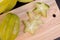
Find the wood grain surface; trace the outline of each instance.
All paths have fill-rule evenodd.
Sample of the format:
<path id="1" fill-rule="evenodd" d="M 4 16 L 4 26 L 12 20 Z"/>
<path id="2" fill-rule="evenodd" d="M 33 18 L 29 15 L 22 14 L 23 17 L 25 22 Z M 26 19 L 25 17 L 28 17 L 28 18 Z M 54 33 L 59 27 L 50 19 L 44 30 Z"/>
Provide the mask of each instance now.
<path id="1" fill-rule="evenodd" d="M 20 7 L 15 9 L 9 12 L 11 12 L 17 14 L 20 18 L 22 20 L 27 20 L 28 18 L 26 14 L 27 11 L 31 11 L 35 6 L 35 3 L 38 2 L 43 2 L 49 5 L 50 7 L 47 13 L 47 18 L 41 17 L 41 19 L 44 23 L 45 24 L 40 24 L 39 28 L 34 35 L 28 34 L 30 33 L 25 33 L 23 32 L 24 26 L 21 20 L 20 29 L 20 30 L 19 34 L 16 39 L 17 40 L 53 40 L 58 37 L 60 37 L 60 15 L 59 10 L 55 1 L 56 0 L 38 0 L 36 1 L 35 1 Z M 0 17 L 0 22 L 4 16 L 2 14 Z M 55 18 L 51 15 L 56 14 L 56 17 Z"/>

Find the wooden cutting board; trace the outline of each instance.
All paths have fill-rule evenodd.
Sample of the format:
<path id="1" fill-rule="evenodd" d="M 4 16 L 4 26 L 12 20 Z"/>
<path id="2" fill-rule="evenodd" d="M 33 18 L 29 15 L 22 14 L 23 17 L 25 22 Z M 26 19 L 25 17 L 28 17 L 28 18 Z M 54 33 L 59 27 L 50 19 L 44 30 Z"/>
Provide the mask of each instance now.
<path id="1" fill-rule="evenodd" d="M 28 34 L 30 33 L 25 33 L 23 32 L 24 26 L 22 22 L 22 21 L 21 22 L 20 26 L 20 30 L 19 34 L 16 39 L 17 40 L 53 40 L 58 37 L 60 37 L 60 15 L 59 10 L 55 1 L 56 0 L 38 0 L 30 3 L 15 9 L 9 12 L 11 12 L 17 14 L 21 19 L 22 20 L 24 20 L 28 19 L 27 15 L 26 14 L 27 11 L 31 11 L 35 6 L 35 3 L 38 1 L 38 2 L 43 2 L 49 5 L 50 7 L 47 13 L 47 18 L 41 17 L 41 19 L 44 23 L 45 24 L 40 24 L 39 28 L 34 35 Z M 0 22 L 4 16 L 5 15 L 1 15 L 0 18 Z M 57 17 L 53 17 L 53 14 L 57 15 L 55 16 Z"/>

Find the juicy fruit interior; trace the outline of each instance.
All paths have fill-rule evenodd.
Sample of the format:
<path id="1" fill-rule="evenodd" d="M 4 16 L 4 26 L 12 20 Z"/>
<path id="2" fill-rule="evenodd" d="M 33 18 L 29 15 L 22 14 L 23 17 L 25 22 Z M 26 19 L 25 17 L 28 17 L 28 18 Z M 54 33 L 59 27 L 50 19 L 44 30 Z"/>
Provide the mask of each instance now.
<path id="1" fill-rule="evenodd" d="M 48 5 L 44 3 L 36 2 L 36 4 L 34 5 L 36 5 L 34 9 L 31 11 L 27 12 L 27 15 L 29 19 L 28 20 L 24 20 L 23 22 L 25 27 L 24 32 L 28 32 L 29 33 L 34 34 L 39 27 L 37 26 L 39 25 L 43 23 L 43 22 L 40 18 L 41 16 L 46 17 L 47 17 L 47 12 L 49 8 L 49 6 Z"/>
<path id="2" fill-rule="evenodd" d="M 0 2 L 0 14 L 7 11 L 11 10 L 15 5 L 17 1 L 18 0 L 4 0 Z"/>
<path id="3" fill-rule="evenodd" d="M 38 25 L 44 23 L 40 20 L 42 19 L 38 19 L 41 17 L 38 15 L 36 15 L 31 12 L 28 12 L 27 15 L 29 18 L 28 20 L 24 20 L 23 22 L 25 26 L 25 28 L 24 32 L 28 32 L 32 34 L 34 34 L 37 29 L 38 29 Z"/>
<path id="4" fill-rule="evenodd" d="M 20 22 L 18 21 L 20 21 L 18 16 L 14 14 L 10 13 L 8 13 L 3 19 L 3 20 L 0 24 L 0 39 L 3 40 L 15 40 L 15 39 L 17 36 L 19 32 Z"/>
<path id="5" fill-rule="evenodd" d="M 42 2 L 38 2 L 37 1 L 36 6 L 33 11 L 36 13 L 41 15 L 42 16 L 47 17 L 47 12 L 49 8 L 49 5 L 46 4 Z"/>
<path id="6" fill-rule="evenodd" d="M 27 2 L 32 2 L 34 0 L 17 0 L 20 2 L 26 3 Z"/>

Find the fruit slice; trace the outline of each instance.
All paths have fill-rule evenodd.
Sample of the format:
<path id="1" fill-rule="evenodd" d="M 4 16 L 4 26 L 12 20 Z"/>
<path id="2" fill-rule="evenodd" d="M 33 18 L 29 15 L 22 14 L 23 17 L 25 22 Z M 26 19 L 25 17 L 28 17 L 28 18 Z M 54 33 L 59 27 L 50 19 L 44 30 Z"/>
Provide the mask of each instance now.
<path id="1" fill-rule="evenodd" d="M 36 6 L 33 11 L 35 13 L 42 15 L 43 17 L 47 17 L 47 12 L 49 8 L 49 5 L 46 4 L 42 2 L 38 2 L 37 1 Z"/>
<path id="2" fill-rule="evenodd" d="M 39 18 L 41 16 L 37 16 L 29 12 L 27 13 L 29 14 L 27 14 L 29 18 L 28 20 L 23 21 L 25 27 L 24 32 L 28 32 L 29 33 L 34 34 L 39 27 L 37 26 L 43 23 Z"/>
<path id="3" fill-rule="evenodd" d="M 20 2 L 26 3 L 27 2 L 32 2 L 34 0 L 17 0 Z"/>
<path id="4" fill-rule="evenodd" d="M 15 39 L 17 36 L 19 31 L 19 27 L 20 21 L 18 16 L 14 14 L 10 13 L 8 13 L 3 20 L 0 25 L 0 39 L 3 40 L 15 40 Z"/>
<path id="5" fill-rule="evenodd" d="M 16 4 L 17 0 L 1 0 L 0 3 L 0 14 L 4 12 L 6 12 L 6 10 L 11 10 L 14 6 Z"/>
<path id="6" fill-rule="evenodd" d="M 25 26 L 24 32 L 28 32 L 29 33 L 34 34 L 39 27 L 37 26 L 43 22 L 40 20 L 29 20 L 31 21 L 27 20 L 27 21 L 23 21 L 23 22 Z"/>

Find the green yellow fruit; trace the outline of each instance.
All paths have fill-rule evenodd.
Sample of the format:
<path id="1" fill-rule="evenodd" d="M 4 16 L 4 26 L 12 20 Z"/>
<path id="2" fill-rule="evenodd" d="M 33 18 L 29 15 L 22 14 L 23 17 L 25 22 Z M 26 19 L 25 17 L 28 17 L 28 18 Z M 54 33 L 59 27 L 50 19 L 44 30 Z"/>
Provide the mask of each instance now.
<path id="1" fill-rule="evenodd" d="M 47 17 L 47 12 L 49 8 L 49 5 L 46 4 L 42 2 L 38 2 L 37 1 L 36 6 L 33 10 L 33 12 L 34 12 L 41 15 L 45 17 Z"/>
<path id="2" fill-rule="evenodd" d="M 32 2 L 34 0 L 17 0 L 20 2 L 27 3 L 28 2 Z"/>
<path id="3" fill-rule="evenodd" d="M 11 0 L 9 5 L 11 6 L 8 6 L 7 11 L 10 10 L 16 5 L 17 1 L 18 0 Z"/>
<path id="4" fill-rule="evenodd" d="M 1 0 L 0 3 L 0 14 L 4 12 L 6 12 L 12 9 L 16 4 L 17 0 Z"/>
<path id="5" fill-rule="evenodd" d="M 19 32 L 20 22 L 19 17 L 17 15 L 10 13 L 8 13 L 3 20 L 0 25 L 0 39 L 3 40 L 15 40 L 15 39 L 17 36 Z"/>

